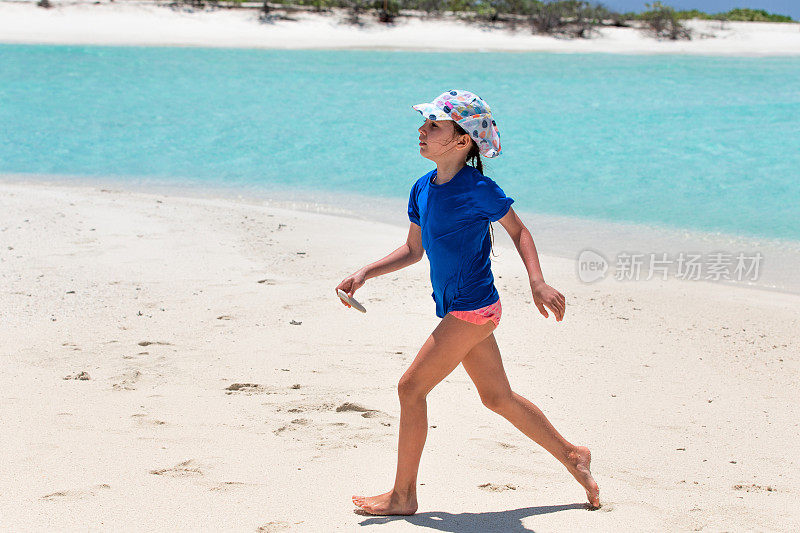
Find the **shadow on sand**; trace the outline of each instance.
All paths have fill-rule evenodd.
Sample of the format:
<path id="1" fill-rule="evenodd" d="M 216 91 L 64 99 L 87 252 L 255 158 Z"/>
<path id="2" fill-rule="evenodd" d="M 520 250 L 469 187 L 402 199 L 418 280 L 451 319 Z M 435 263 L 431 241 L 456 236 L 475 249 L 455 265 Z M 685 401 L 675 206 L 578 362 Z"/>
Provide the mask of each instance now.
<path id="1" fill-rule="evenodd" d="M 363 526 L 382 524 L 399 520 L 406 521 L 414 525 L 445 532 L 462 533 L 484 533 L 488 531 L 501 531 L 505 533 L 528 533 L 532 532 L 521 524 L 521 520 L 530 516 L 541 515 L 560 511 L 580 509 L 593 510 L 587 503 L 574 503 L 572 504 L 531 507 L 496 512 L 468 513 L 424 512 L 409 516 L 373 516 L 360 509 L 356 509 L 355 513 L 371 517 L 359 523 Z"/>

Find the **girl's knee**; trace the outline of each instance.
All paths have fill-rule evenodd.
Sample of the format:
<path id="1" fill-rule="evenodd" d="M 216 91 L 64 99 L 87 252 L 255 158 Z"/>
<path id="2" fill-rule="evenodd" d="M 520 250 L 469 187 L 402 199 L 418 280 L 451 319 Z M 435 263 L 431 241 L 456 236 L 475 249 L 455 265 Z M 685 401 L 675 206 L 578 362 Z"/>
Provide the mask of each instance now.
<path id="1" fill-rule="evenodd" d="M 508 408 L 514 400 L 512 391 L 510 390 L 502 392 L 501 393 L 485 394 L 481 396 L 481 400 L 484 406 L 495 412 L 501 412 Z"/>
<path id="2" fill-rule="evenodd" d="M 428 392 L 413 378 L 405 375 L 401 377 L 398 383 L 397 388 L 398 395 L 401 401 L 424 399 Z"/>

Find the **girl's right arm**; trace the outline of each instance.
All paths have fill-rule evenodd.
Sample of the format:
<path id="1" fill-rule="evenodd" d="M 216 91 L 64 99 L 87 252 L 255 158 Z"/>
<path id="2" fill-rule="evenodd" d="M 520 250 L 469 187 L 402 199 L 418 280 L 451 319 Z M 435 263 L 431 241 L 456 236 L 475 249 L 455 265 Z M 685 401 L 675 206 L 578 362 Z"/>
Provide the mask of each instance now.
<path id="1" fill-rule="evenodd" d="M 335 289 L 345 291 L 351 298 L 357 289 L 363 286 L 366 280 L 404 268 L 421 260 L 424 253 L 421 238 L 421 228 L 416 223 L 411 223 L 406 243 L 401 246 L 385 257 L 360 269 L 343 280 Z M 343 305 L 350 307 L 349 305 L 342 301 Z"/>

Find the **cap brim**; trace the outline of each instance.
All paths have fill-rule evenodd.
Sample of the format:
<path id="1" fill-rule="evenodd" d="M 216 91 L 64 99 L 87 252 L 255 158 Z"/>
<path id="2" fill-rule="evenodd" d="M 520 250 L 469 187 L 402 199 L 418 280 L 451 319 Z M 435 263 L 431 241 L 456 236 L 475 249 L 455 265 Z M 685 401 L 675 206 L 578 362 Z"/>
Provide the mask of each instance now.
<path id="1" fill-rule="evenodd" d="M 422 104 L 413 105 L 412 108 L 418 111 L 421 115 L 427 119 L 434 120 L 453 120 L 450 116 L 442 110 L 430 103 L 420 103 Z"/>

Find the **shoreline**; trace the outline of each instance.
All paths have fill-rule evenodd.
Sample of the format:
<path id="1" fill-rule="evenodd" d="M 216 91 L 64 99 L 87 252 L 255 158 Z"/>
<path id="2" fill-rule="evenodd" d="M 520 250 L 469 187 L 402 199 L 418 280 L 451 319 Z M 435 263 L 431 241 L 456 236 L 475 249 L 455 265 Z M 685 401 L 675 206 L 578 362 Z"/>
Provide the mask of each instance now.
<path id="1" fill-rule="evenodd" d="M 405 239 L 406 230 L 387 224 L 218 200 L 189 199 L 156 194 L 0 183 L 5 205 L 0 214 L 2 300 L 0 417 L 4 422 L 4 463 L 9 475 L 0 478 L 0 513 L 10 529 L 211 529 L 310 531 L 359 528 L 365 517 L 354 514 L 350 494 L 385 492 L 394 474 L 399 416 L 396 383 L 436 324 L 425 261 L 370 281 L 356 293 L 367 314 L 343 308 L 332 291 L 346 273 L 385 255 Z M 716 284 L 676 282 L 584 285 L 575 278 L 572 261 L 541 255 L 547 280 L 567 297 L 567 313 L 562 323 L 541 317 L 532 306 L 522 264 L 514 250 L 500 249 L 492 267 L 503 302 L 503 319 L 495 334 L 513 389 L 537 404 L 566 438 L 593 451 L 592 471 L 601 488 L 601 512 L 585 512 L 585 493 L 559 462 L 482 403 L 467 373 L 459 366 L 428 395 L 429 430 L 420 470 L 419 511 L 413 519 L 392 521 L 391 531 L 415 531 L 422 527 L 460 531 L 566 530 L 645 531 L 708 529 L 786 530 L 800 526 L 800 514 L 792 505 L 798 492 L 796 443 L 800 296 L 737 290 Z M 308 499 L 308 486 L 321 487 L 318 497 Z"/>
<path id="2" fill-rule="evenodd" d="M 647 224 L 639 224 L 529 212 L 519 205 L 515 205 L 515 210 L 532 232 L 540 254 L 576 263 L 583 250 L 598 252 L 609 262 L 609 271 L 603 283 L 612 281 L 621 287 L 628 283 L 650 283 L 650 281 L 614 279 L 614 257 L 621 253 L 668 254 L 671 258 L 682 252 L 706 255 L 717 252 L 761 252 L 764 257 L 763 265 L 778 265 L 754 281 L 679 280 L 683 283 L 709 283 L 725 287 L 751 289 L 791 295 L 800 295 L 800 274 L 794 266 L 800 262 L 800 241 L 674 228 Z M 293 191 L 213 186 L 200 183 L 172 184 L 156 180 L 145 182 L 123 182 L 110 178 L 105 179 L 82 176 L 39 176 L 0 173 L 0 184 L 71 189 L 162 195 L 186 200 L 231 201 L 246 206 L 254 206 L 345 218 L 351 220 L 384 224 L 407 230 L 406 199 L 347 194 L 336 196 L 324 191 Z M 516 253 L 512 242 L 499 223 L 494 223 L 494 244 Z M 675 280 L 675 265 L 670 265 L 668 277 Z"/>
<path id="3" fill-rule="evenodd" d="M 432 20 L 411 18 L 387 27 L 369 19 L 360 27 L 342 24 L 342 13 L 326 15 L 304 12 L 293 13 L 294 21 L 280 20 L 260 24 L 257 12 L 249 9 L 201 10 L 190 13 L 164 6 L 121 3 L 75 4 L 55 1 L 51 9 L 40 8 L 32 3 L 0 1 L 0 43 L 11 44 L 219 47 L 268 49 L 389 50 L 448 52 L 514 52 L 644 54 L 679 54 L 746 57 L 800 56 L 800 23 L 728 22 L 722 28 L 716 21 L 688 20 L 686 24 L 698 37 L 689 41 L 659 41 L 634 28 L 602 27 L 594 39 L 566 39 L 532 34 L 527 30 L 487 29 L 444 17 Z"/>

